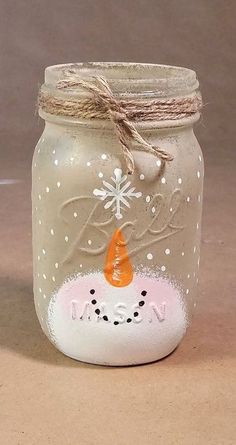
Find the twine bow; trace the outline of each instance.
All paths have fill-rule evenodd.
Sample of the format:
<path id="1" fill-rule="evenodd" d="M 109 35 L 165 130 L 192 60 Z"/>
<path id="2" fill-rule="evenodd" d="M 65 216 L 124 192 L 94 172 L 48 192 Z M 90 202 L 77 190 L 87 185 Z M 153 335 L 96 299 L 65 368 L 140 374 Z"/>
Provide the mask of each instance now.
<path id="1" fill-rule="evenodd" d="M 132 150 L 134 146 L 158 157 L 162 163 L 173 160 L 173 156 L 158 146 L 153 145 L 143 138 L 137 130 L 131 120 L 159 120 L 179 119 L 193 114 L 200 110 L 201 106 L 201 97 L 196 95 L 190 98 L 155 99 L 150 101 L 124 100 L 117 100 L 111 90 L 109 85 L 104 77 L 100 76 L 95 76 L 96 84 L 86 81 L 76 76 L 56 82 L 56 89 L 63 90 L 79 87 L 90 93 L 94 97 L 86 99 L 74 100 L 57 98 L 41 90 L 39 97 L 39 106 L 48 113 L 60 115 L 67 115 L 75 117 L 105 119 L 109 118 L 114 125 L 114 128 L 122 148 L 123 153 L 127 166 L 128 174 L 134 174 L 135 166 Z"/>

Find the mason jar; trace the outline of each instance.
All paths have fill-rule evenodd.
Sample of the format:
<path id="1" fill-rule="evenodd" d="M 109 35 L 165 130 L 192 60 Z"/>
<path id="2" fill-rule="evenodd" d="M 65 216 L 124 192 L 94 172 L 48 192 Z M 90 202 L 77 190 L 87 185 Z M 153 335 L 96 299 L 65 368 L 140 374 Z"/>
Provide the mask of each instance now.
<path id="1" fill-rule="evenodd" d="M 175 110 L 173 119 L 138 120 L 133 124 L 139 135 L 152 146 L 156 146 L 170 154 L 172 161 L 163 162 L 159 156 L 133 144 L 132 153 L 134 164 L 134 174 L 128 174 L 126 159 L 112 122 L 108 119 L 74 116 L 69 107 L 62 113 L 39 103 L 39 114 L 45 121 L 45 128 L 34 152 L 32 174 L 34 296 L 37 315 L 43 331 L 54 345 L 67 356 L 86 362 L 105 365 L 130 365 L 155 361 L 171 353 L 181 341 L 191 321 L 191 316 L 196 302 L 199 264 L 203 177 L 203 160 L 201 150 L 193 131 L 193 125 L 199 118 L 199 110 L 185 115 Z M 147 103 L 159 98 L 167 102 L 171 98 L 190 99 L 198 94 L 198 82 L 194 71 L 185 68 L 159 65 L 118 63 L 87 63 L 81 64 L 51 66 L 46 68 L 44 89 L 57 105 L 57 100 L 78 102 L 92 97 L 90 92 L 75 86 L 64 90 L 57 89 L 57 84 L 72 76 L 94 83 L 97 76 L 104 76 L 117 101 L 134 99 Z"/>

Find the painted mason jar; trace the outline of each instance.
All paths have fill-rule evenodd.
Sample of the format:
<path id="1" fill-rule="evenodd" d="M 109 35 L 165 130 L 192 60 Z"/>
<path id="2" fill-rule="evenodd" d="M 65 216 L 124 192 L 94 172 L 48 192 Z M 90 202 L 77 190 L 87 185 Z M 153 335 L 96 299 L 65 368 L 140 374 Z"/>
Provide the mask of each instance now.
<path id="1" fill-rule="evenodd" d="M 33 159 L 33 186 L 32 190 L 33 224 L 34 288 L 36 311 L 43 330 L 53 344 L 68 357 L 87 362 L 106 365 L 130 365 L 154 361 L 167 355 L 175 349 L 186 332 L 196 300 L 198 277 L 203 179 L 203 164 L 202 153 L 193 131 L 193 123 L 199 119 L 199 107 L 189 106 L 199 96 L 196 76 L 193 71 L 185 68 L 158 65 L 107 63 L 59 65 L 47 67 L 38 112 L 45 121 L 45 129 L 36 147 Z M 124 107 L 134 101 L 136 113 L 132 123 L 139 137 L 152 147 L 160 147 L 156 154 L 139 145 L 134 140 L 127 157 L 114 124 L 109 118 L 110 109 L 106 108 L 107 115 L 99 111 L 100 103 L 92 88 L 84 88 L 75 81 L 77 78 L 96 86 L 96 75 L 106 81 L 109 88 L 105 92 L 113 95 L 114 101 Z M 126 162 L 131 155 L 135 172 L 130 172 Z M 122 132 L 124 115 L 119 113 L 117 121 Z M 163 152 L 169 154 L 169 161 L 158 155 Z M 153 106 L 153 116 L 146 115 Z M 91 99 L 96 110 L 91 112 Z M 69 79 L 68 88 L 64 88 Z"/>

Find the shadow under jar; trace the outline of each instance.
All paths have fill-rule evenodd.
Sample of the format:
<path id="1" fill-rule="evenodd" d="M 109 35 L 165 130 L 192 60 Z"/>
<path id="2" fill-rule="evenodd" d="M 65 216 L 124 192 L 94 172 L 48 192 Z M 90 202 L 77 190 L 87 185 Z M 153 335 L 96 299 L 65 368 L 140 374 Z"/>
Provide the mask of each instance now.
<path id="1" fill-rule="evenodd" d="M 118 63 L 87 63 L 47 67 L 39 101 L 39 114 L 45 121 L 45 129 L 36 147 L 33 159 L 33 186 L 32 190 L 33 224 L 34 288 L 36 311 L 43 330 L 51 342 L 63 353 L 77 360 L 104 365 L 129 365 L 155 361 L 171 353 L 182 339 L 190 322 L 197 291 L 202 203 L 203 171 L 202 153 L 193 131 L 193 124 L 199 117 L 198 110 L 183 114 L 176 107 L 172 118 L 155 120 L 135 120 L 134 124 L 139 134 L 150 144 L 170 154 L 173 160 L 164 163 L 160 157 L 133 143 L 131 152 L 134 160 L 134 174 L 127 174 L 127 160 L 112 122 L 107 118 L 75 115 L 76 105 L 93 101 L 96 107 L 100 105 L 96 95 L 77 84 L 77 78 L 98 86 L 96 76 L 104 76 L 117 101 L 133 100 L 151 105 L 153 100 L 194 99 L 198 94 L 198 83 L 194 71 L 185 68 L 159 65 Z"/>

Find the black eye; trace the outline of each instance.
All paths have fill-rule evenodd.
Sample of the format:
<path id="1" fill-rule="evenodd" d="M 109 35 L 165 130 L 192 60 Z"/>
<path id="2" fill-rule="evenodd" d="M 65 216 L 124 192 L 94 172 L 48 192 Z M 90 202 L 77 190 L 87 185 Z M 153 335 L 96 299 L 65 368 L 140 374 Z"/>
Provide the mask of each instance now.
<path id="1" fill-rule="evenodd" d="M 91 293 L 93 295 L 95 292 L 94 288 L 93 290 L 92 288 L 90 291 L 90 295 Z"/>
<path id="2" fill-rule="evenodd" d="M 142 296 L 146 296 L 147 292 L 148 291 L 143 290 L 141 293 Z"/>

